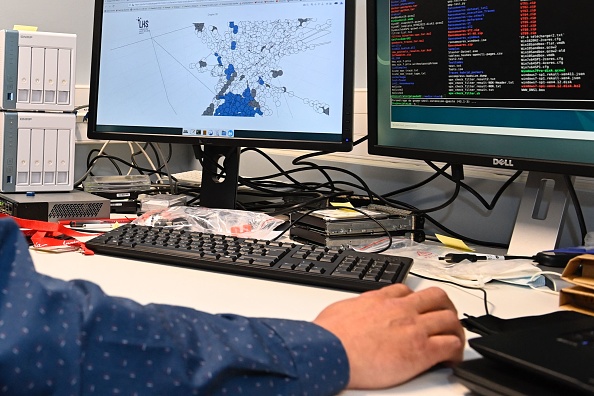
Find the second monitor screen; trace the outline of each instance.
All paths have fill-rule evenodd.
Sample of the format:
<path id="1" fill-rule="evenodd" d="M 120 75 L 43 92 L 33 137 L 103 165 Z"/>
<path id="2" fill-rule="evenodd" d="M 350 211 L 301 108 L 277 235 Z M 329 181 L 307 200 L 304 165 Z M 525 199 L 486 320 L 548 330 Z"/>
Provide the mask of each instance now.
<path id="1" fill-rule="evenodd" d="M 375 30 L 377 37 L 376 59 L 378 104 L 378 115 L 378 146 L 417 150 L 419 156 L 428 151 L 483 156 L 485 165 L 489 156 L 573 163 L 589 163 L 594 142 L 594 74 L 587 50 L 594 39 L 587 17 L 594 12 L 594 3 L 572 0 L 562 3 L 551 0 L 414 0 L 377 0 L 375 22 L 370 28 Z"/>

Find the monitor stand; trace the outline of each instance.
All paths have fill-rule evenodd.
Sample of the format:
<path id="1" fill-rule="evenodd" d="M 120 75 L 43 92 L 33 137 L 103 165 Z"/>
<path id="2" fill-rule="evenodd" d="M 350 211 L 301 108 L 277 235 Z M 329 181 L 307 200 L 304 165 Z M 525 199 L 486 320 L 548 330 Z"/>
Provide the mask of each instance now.
<path id="1" fill-rule="evenodd" d="M 537 172 L 529 172 L 524 191 L 520 204 L 508 250 L 508 255 L 532 256 L 541 251 L 555 249 L 558 244 L 567 206 L 569 193 L 567 185 L 563 175 Z"/>
<path id="2" fill-rule="evenodd" d="M 201 149 L 194 145 L 194 152 L 197 158 L 202 157 L 202 178 L 200 192 L 200 205 L 205 207 L 225 209 L 235 209 L 237 201 L 237 193 L 239 174 L 239 166 L 240 148 L 236 147 L 212 145 L 208 144 Z M 219 167 L 223 167 L 224 173 Z"/>

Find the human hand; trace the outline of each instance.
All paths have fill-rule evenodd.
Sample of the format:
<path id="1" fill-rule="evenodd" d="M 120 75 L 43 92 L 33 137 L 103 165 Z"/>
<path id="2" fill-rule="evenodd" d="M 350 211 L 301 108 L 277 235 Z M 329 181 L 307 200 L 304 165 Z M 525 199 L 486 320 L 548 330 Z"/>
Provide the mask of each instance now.
<path id="1" fill-rule="evenodd" d="M 455 307 L 443 290 L 435 287 L 416 292 L 401 283 L 373 291 L 364 293 L 356 297 L 334 303 L 323 310 L 313 322 L 336 335 L 341 341 L 346 351 L 350 366 L 350 380 L 347 388 L 354 389 L 385 388 L 405 382 L 441 362 L 456 363 L 462 360 L 465 338 L 463 329 L 459 321 Z"/>

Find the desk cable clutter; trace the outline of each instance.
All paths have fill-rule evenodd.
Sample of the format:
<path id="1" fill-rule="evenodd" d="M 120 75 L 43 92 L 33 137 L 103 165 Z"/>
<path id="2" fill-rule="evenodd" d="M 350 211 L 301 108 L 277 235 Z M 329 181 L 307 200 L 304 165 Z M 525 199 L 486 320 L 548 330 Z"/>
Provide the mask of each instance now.
<path id="1" fill-rule="evenodd" d="M 74 183 L 74 169 L 76 116 L 74 112 L 74 94 L 76 47 L 76 35 L 72 34 L 11 30 L 0 30 L 0 181 L 0 192 L 8 193 L 72 191 Z"/>

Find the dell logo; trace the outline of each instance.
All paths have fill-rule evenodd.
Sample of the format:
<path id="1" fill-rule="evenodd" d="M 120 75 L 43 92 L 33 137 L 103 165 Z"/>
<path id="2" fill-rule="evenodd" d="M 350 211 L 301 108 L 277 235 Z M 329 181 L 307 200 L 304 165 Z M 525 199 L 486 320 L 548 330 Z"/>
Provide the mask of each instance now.
<path id="1" fill-rule="evenodd" d="M 512 167 L 514 166 L 513 161 L 509 159 L 505 159 L 493 158 L 493 165 L 497 166 Z"/>

